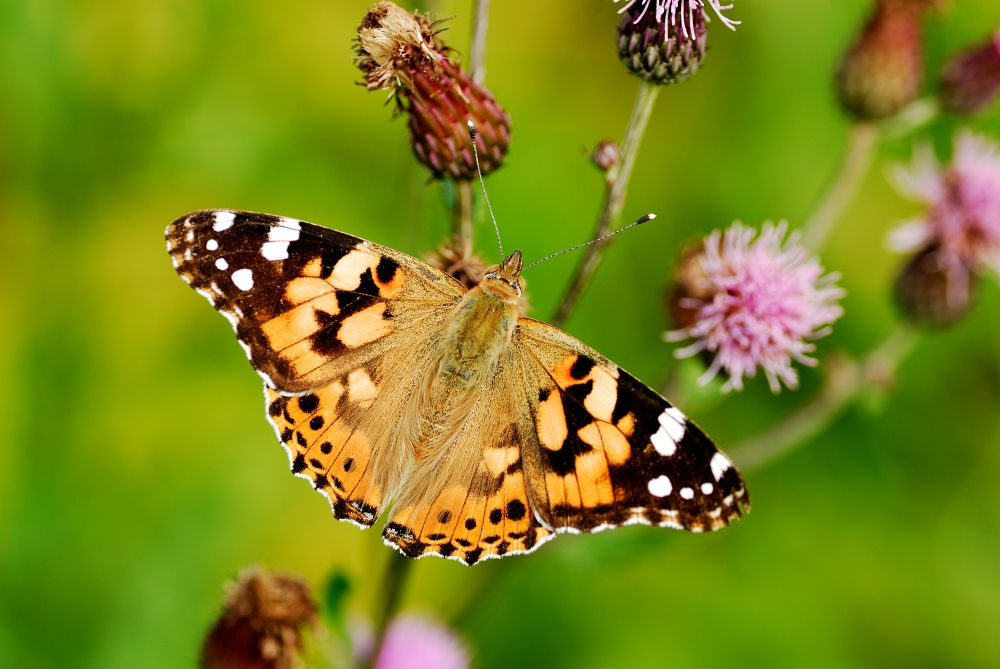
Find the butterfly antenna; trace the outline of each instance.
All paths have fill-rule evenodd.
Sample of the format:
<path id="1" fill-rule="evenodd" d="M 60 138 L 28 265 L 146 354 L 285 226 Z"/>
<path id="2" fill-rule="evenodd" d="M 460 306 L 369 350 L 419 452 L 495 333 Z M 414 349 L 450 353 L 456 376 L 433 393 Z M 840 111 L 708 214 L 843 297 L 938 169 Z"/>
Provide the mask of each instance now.
<path id="1" fill-rule="evenodd" d="M 630 224 L 613 232 L 593 240 L 572 247 L 545 257 L 532 263 L 521 270 L 522 273 L 529 268 L 558 256 L 605 240 L 633 227 L 640 225 L 656 218 L 655 214 L 650 213 Z"/>
<path id="2" fill-rule="evenodd" d="M 481 171 L 476 143 L 476 129 L 473 122 L 469 119 L 468 124 L 469 135 L 472 141 L 472 145 L 478 174 L 482 189 L 495 229 L 501 256 L 501 265 L 505 259 L 503 251 L 501 238 L 497 222 L 490 203 Z"/>

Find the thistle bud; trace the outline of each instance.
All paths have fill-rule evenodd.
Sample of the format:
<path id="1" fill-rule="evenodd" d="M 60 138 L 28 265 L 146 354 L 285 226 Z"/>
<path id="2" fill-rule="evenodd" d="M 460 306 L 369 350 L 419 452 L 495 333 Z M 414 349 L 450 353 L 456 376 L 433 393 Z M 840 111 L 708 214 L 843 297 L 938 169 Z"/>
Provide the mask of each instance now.
<path id="1" fill-rule="evenodd" d="M 878 120 L 894 115 L 918 96 L 923 85 L 924 73 L 922 35 L 918 7 L 923 7 L 925 3 L 917 3 L 913 9 L 898 0 L 880 4 L 858 38 L 845 55 L 837 76 L 838 93 L 843 106 L 860 120 Z"/>
<path id="2" fill-rule="evenodd" d="M 207 669 L 291 669 L 304 646 L 301 628 L 315 624 L 317 608 L 305 583 L 293 577 L 269 574 L 258 568 L 252 568 L 241 573 L 237 581 L 228 586 L 228 594 L 222 615 L 205 640 L 202 655 L 202 665 Z"/>
<path id="3" fill-rule="evenodd" d="M 644 3 L 636 3 L 622 12 L 622 18 L 617 35 L 617 45 L 620 58 L 630 72 L 650 82 L 662 85 L 683 82 L 698 70 L 706 52 L 706 23 L 704 14 L 700 6 L 686 12 L 666 16 L 659 10 L 655 11 Z"/>
<path id="4" fill-rule="evenodd" d="M 972 115 L 985 109 L 997 96 L 1000 91 L 1000 30 L 993 38 L 977 47 L 954 57 L 946 65 L 942 74 L 942 102 L 946 110 L 959 115 Z"/>
<path id="5" fill-rule="evenodd" d="M 591 161 L 604 172 L 611 170 L 620 161 L 621 155 L 620 150 L 616 142 L 612 140 L 605 140 L 598 144 L 595 148 L 591 156 Z"/>
<path id="6" fill-rule="evenodd" d="M 477 177 L 476 164 L 468 131 L 468 121 L 475 123 L 477 146 L 481 168 L 484 175 L 496 170 L 504 161 L 510 142 L 510 119 L 489 90 L 474 81 L 451 56 L 452 51 L 439 40 L 435 26 L 428 17 L 417 12 L 411 14 L 391 2 L 382 1 L 368 11 L 359 28 L 357 46 L 357 61 L 369 90 L 387 89 L 396 100 L 397 110 L 409 114 L 410 141 L 417 158 L 438 179 L 472 180 Z"/>
<path id="7" fill-rule="evenodd" d="M 978 291 L 979 278 L 964 263 L 948 262 L 937 247 L 930 247 L 913 256 L 898 278 L 895 287 L 895 297 L 903 313 L 908 320 L 917 325 L 933 327 L 947 327 L 961 320 L 973 307 Z"/>

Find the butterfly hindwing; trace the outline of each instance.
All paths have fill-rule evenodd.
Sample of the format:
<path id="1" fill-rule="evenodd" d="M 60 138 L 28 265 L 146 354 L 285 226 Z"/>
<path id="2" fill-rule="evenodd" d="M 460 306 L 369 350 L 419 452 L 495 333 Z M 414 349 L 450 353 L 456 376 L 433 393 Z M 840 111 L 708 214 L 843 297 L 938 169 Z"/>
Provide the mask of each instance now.
<path id="1" fill-rule="evenodd" d="M 510 350 L 498 366 L 497 372 L 480 392 L 474 407 L 452 439 L 446 441 L 441 462 L 432 456 L 416 463 L 401 489 L 383 534 L 385 541 L 410 557 L 434 555 L 452 558 L 470 565 L 482 560 L 533 551 L 554 535 L 539 522 L 533 510 L 527 490 L 522 455 L 525 434 L 518 416 L 522 408 L 516 384 L 521 374 L 515 351 Z"/>
<path id="2" fill-rule="evenodd" d="M 538 515 L 556 531 L 592 531 L 636 523 L 679 528 L 697 532 L 722 528 L 750 507 L 743 478 L 726 455 L 694 423 L 655 392 L 588 347 L 559 330 L 541 322 L 521 318 L 515 339 L 524 349 L 526 387 L 537 390 L 536 396 L 525 395 L 537 439 L 525 456 L 529 486 Z"/>
<path id="3" fill-rule="evenodd" d="M 391 349 L 402 339 L 428 329 L 416 327 L 430 316 L 445 314 L 466 289 L 451 277 L 419 260 L 350 235 L 289 218 L 227 210 L 203 210 L 179 218 L 166 229 L 167 246 L 179 275 L 231 321 L 251 363 L 270 387 L 290 392 L 308 391 L 361 365 L 366 359 Z"/>

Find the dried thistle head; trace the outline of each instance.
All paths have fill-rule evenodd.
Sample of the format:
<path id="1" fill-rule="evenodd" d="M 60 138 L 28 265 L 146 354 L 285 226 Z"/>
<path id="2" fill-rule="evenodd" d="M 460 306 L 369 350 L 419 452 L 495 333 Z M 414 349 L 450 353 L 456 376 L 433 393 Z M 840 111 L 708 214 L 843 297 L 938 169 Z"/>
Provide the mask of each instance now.
<path id="1" fill-rule="evenodd" d="M 473 122 L 477 130 L 476 143 L 483 175 L 489 174 L 504 163 L 510 141 L 510 119 L 489 90 L 474 81 L 453 58 L 451 50 L 438 39 L 434 22 L 418 12 L 410 13 L 391 2 L 382 1 L 368 11 L 358 30 L 357 61 L 369 90 L 388 89 L 397 104 L 397 111 L 408 115 L 411 145 L 417 158 L 438 179 L 473 180 L 478 176 L 468 128 L 469 121 Z"/>
<path id="2" fill-rule="evenodd" d="M 202 652 L 202 664 L 207 669 L 291 669 L 295 664 L 296 657 L 304 648 L 303 627 L 315 625 L 317 609 L 307 585 L 299 579 L 284 575 L 270 574 L 258 567 L 251 567 L 240 574 L 236 582 L 228 584 L 223 613 L 205 640 Z"/>
<path id="3" fill-rule="evenodd" d="M 400 87 L 408 89 L 412 87 L 412 71 L 434 70 L 444 56 L 444 47 L 436 38 L 434 27 L 428 17 L 417 12 L 411 14 L 392 2 L 383 1 L 378 3 L 367 12 L 359 28 L 356 48 L 358 65 L 365 75 L 365 84 L 369 90 L 388 89 L 394 93 Z"/>

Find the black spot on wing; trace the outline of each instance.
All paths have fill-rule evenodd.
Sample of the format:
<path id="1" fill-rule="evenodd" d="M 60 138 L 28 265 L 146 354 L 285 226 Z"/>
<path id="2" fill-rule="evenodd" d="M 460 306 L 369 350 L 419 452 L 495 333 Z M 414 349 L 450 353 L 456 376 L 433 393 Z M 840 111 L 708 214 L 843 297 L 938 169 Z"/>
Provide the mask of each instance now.
<path id="1" fill-rule="evenodd" d="M 570 369 L 570 375 L 577 380 L 582 380 L 589 374 L 595 365 L 595 362 L 589 358 L 583 355 L 579 355 Z"/>
<path id="2" fill-rule="evenodd" d="M 514 521 L 521 521 L 526 515 L 526 507 L 522 501 L 515 499 L 508 503 L 506 513 L 507 518 Z"/>
<path id="3" fill-rule="evenodd" d="M 319 407 L 319 397 L 313 393 L 308 395 L 305 395 L 298 398 L 298 404 L 301 411 L 307 414 L 313 413 Z"/>
<path id="4" fill-rule="evenodd" d="M 383 256 L 380 261 L 376 269 L 376 276 L 379 282 L 383 284 L 387 284 L 391 282 L 396 273 L 399 266 L 395 261 L 388 257 Z"/>

